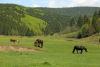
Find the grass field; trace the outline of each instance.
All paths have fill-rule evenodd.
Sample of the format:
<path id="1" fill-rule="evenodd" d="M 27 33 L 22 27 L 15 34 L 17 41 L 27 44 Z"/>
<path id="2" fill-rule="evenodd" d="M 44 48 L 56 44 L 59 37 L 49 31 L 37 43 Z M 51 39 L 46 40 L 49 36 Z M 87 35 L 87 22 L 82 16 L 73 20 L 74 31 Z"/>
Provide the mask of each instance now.
<path id="1" fill-rule="evenodd" d="M 58 37 L 59 38 L 51 37 L 18 37 L 4 36 L 0 36 L 0 43 L 1 47 L 3 45 L 7 46 L 14 45 L 28 47 L 32 47 L 34 49 L 39 49 L 35 52 L 31 52 L 25 51 L 26 52 L 10 51 L 0 51 L 0 67 L 100 67 L 100 49 L 97 45 L 90 43 L 84 41 L 83 43 L 81 40 L 60 38 Z M 73 54 L 72 51 L 74 45 L 77 45 L 75 44 L 80 44 L 84 45 L 88 48 L 88 52 L 87 53 L 85 52 L 82 54 Z M 40 49 L 40 48 L 35 48 L 33 45 L 33 43 L 36 38 L 42 38 L 44 41 L 44 48 Z M 9 42 L 10 37 L 11 38 L 15 38 L 21 41 L 20 42 L 19 44 L 13 44 Z"/>

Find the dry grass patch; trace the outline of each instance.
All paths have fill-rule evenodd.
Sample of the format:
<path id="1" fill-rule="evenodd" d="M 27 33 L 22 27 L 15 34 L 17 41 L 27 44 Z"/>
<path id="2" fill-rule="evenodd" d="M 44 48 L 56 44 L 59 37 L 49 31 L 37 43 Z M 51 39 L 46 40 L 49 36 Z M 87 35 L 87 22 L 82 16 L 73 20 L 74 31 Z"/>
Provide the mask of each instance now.
<path id="1" fill-rule="evenodd" d="M 39 50 L 39 49 L 34 48 L 36 49 L 32 48 L 25 47 L 17 46 L 0 46 L 0 51 L 20 51 L 18 52 L 28 51 L 35 52 Z"/>

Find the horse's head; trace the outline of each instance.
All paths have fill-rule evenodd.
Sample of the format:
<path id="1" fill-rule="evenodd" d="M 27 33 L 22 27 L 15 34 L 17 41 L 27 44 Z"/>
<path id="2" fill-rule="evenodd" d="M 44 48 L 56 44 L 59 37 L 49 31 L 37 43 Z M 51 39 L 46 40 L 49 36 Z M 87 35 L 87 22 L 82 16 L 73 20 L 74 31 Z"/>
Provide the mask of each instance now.
<path id="1" fill-rule="evenodd" d="M 84 47 L 85 52 L 89 52 L 86 50 L 88 49 Z"/>
<path id="2" fill-rule="evenodd" d="M 38 44 L 38 41 L 35 41 L 34 44 Z"/>

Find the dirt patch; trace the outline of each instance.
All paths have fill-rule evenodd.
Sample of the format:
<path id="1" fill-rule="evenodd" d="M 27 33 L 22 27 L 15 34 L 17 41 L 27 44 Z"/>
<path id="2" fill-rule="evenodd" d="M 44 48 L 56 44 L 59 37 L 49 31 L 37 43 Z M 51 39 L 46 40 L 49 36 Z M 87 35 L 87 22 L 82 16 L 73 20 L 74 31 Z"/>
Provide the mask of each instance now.
<path id="1" fill-rule="evenodd" d="M 38 49 L 30 48 L 17 46 L 0 46 L 0 51 L 17 51 L 21 52 L 28 51 L 34 52 L 38 51 Z"/>

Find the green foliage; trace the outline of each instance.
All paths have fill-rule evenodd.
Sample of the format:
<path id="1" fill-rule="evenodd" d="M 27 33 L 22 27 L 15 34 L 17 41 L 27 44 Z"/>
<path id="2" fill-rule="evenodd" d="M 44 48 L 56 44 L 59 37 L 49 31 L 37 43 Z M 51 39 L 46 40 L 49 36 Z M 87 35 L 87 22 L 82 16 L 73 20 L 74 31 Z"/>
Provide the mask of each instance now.
<path id="1" fill-rule="evenodd" d="M 84 24 L 79 32 L 77 37 L 79 38 L 88 37 L 89 35 L 89 28 L 90 28 L 88 24 Z"/>
<path id="2" fill-rule="evenodd" d="M 100 23 L 100 11 L 96 12 L 95 12 L 93 16 L 92 22 L 91 23 L 94 28 L 95 28 L 95 32 L 99 33 L 100 31 L 100 25 L 99 27 Z"/>
<path id="3" fill-rule="evenodd" d="M 81 25 L 83 25 L 79 32 L 77 37 L 80 38 L 87 37 L 96 33 L 99 33 L 100 31 L 100 16 L 99 12 L 95 12 L 92 18 L 92 22 L 91 20 L 90 22 L 88 17 L 84 17 L 84 23 L 86 23 Z"/>
<path id="4" fill-rule="evenodd" d="M 80 15 L 77 22 L 77 25 L 80 29 L 84 23 L 84 18 L 81 16 Z"/>
<path id="5" fill-rule="evenodd" d="M 18 35 L 18 32 L 19 28 L 18 30 L 19 26 L 20 28 L 19 23 L 22 24 L 24 24 L 20 22 L 20 18 L 24 16 L 24 14 L 23 9 L 19 8 L 20 10 L 20 11 L 8 5 L 6 5 L 6 7 L 2 5 L 0 5 L 0 34 L 3 35 Z"/>
<path id="6" fill-rule="evenodd" d="M 96 28 L 98 34 L 100 31 L 100 17 L 99 17 L 96 22 Z"/>
<path id="7" fill-rule="evenodd" d="M 70 20 L 69 25 L 70 27 L 75 26 L 76 26 L 77 22 L 75 17 L 72 17 Z"/>

